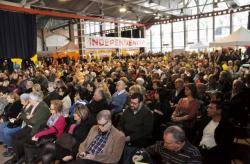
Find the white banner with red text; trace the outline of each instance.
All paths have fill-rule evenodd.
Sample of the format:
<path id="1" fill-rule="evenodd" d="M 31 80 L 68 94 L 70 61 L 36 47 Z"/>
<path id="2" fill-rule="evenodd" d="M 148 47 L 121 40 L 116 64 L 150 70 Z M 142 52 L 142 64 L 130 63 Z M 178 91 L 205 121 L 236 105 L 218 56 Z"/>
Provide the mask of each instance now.
<path id="1" fill-rule="evenodd" d="M 133 48 L 146 47 L 146 39 L 144 38 L 130 38 L 112 37 L 85 37 L 85 48 L 89 49 L 90 48 Z"/>

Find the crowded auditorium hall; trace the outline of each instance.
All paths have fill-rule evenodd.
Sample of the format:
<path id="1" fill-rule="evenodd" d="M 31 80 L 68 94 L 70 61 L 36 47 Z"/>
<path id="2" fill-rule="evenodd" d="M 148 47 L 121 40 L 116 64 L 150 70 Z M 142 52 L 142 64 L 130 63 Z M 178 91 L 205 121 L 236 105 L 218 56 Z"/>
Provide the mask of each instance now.
<path id="1" fill-rule="evenodd" d="M 0 164 L 163 164 L 250 164 L 250 0 L 0 0 Z"/>

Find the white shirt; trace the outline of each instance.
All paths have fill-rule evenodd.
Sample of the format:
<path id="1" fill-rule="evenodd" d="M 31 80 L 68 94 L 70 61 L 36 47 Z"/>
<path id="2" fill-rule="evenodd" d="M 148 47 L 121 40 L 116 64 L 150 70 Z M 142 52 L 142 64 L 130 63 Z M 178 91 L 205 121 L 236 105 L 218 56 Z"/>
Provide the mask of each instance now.
<path id="1" fill-rule="evenodd" d="M 119 95 L 125 92 L 127 90 L 124 90 L 126 89 L 122 90 L 118 92 L 117 91 L 117 95 Z"/>
<path id="2" fill-rule="evenodd" d="M 218 144 L 216 144 L 214 136 L 215 130 L 217 127 L 219 123 L 220 122 L 214 122 L 212 119 L 204 129 L 203 131 L 203 135 L 200 143 L 200 146 L 205 147 L 209 149 L 216 146 Z"/>

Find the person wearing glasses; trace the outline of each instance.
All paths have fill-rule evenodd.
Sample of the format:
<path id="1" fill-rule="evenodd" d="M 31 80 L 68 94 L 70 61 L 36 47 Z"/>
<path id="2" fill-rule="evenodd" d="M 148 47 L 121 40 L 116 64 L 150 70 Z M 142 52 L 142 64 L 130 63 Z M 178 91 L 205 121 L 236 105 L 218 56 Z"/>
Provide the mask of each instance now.
<path id="1" fill-rule="evenodd" d="M 131 95 L 130 100 L 130 107 L 125 110 L 119 122 L 118 126 L 124 133 L 126 137 L 126 145 L 123 154 L 122 163 L 125 164 L 129 164 L 133 161 L 131 161 L 132 157 L 137 150 L 141 148 L 149 146 L 152 142 L 153 120 L 153 114 L 148 107 L 145 106 L 143 102 L 143 95 L 139 93 L 135 93 Z"/>
<path id="2" fill-rule="evenodd" d="M 114 163 L 118 163 L 119 160 L 122 154 L 125 143 L 125 138 L 124 134 L 117 129 L 112 125 L 111 116 L 111 112 L 108 110 L 101 110 L 97 115 L 97 122 L 98 124 L 93 126 L 90 131 L 85 141 L 80 144 L 79 149 L 78 156 L 76 161 L 72 161 L 71 164 L 86 164 L 84 163 L 93 164 Z"/>
<path id="3" fill-rule="evenodd" d="M 170 126 L 164 131 L 163 140 L 164 141 L 160 141 L 153 145 L 143 150 L 141 150 L 146 152 L 148 153 L 144 153 L 141 155 L 134 155 L 132 159 L 133 159 L 133 162 L 144 162 L 144 160 L 150 158 L 144 155 L 143 154 L 149 154 L 151 160 L 155 161 L 155 163 L 160 164 L 191 164 L 201 164 L 201 155 L 198 149 L 194 146 L 186 139 L 184 130 L 181 128 L 177 126 Z"/>

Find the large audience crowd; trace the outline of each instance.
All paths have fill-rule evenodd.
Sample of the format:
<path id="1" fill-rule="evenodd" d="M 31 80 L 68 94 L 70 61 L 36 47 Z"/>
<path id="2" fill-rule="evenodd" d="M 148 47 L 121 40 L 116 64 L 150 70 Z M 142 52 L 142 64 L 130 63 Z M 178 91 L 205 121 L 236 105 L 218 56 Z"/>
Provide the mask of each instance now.
<path id="1" fill-rule="evenodd" d="M 248 58 L 243 59 L 241 51 L 226 48 L 219 51 L 198 54 L 186 52 L 178 55 L 173 54 L 166 56 L 161 54 L 151 55 L 132 56 L 119 59 L 87 62 L 65 60 L 59 61 L 43 60 L 39 67 L 28 65 L 26 69 L 18 69 L 10 70 L 6 63 L 1 65 L 0 82 L 0 109 L 1 113 L 0 134 L 0 141 L 4 146 L 6 150 L 3 155 L 12 158 L 4 163 L 36 163 L 41 162 L 47 164 L 55 161 L 65 163 L 112 163 L 129 164 L 138 162 L 163 164 L 177 164 L 214 163 L 227 164 L 231 163 L 232 144 L 240 129 L 244 129 L 248 125 L 249 109 L 250 77 Z"/>

